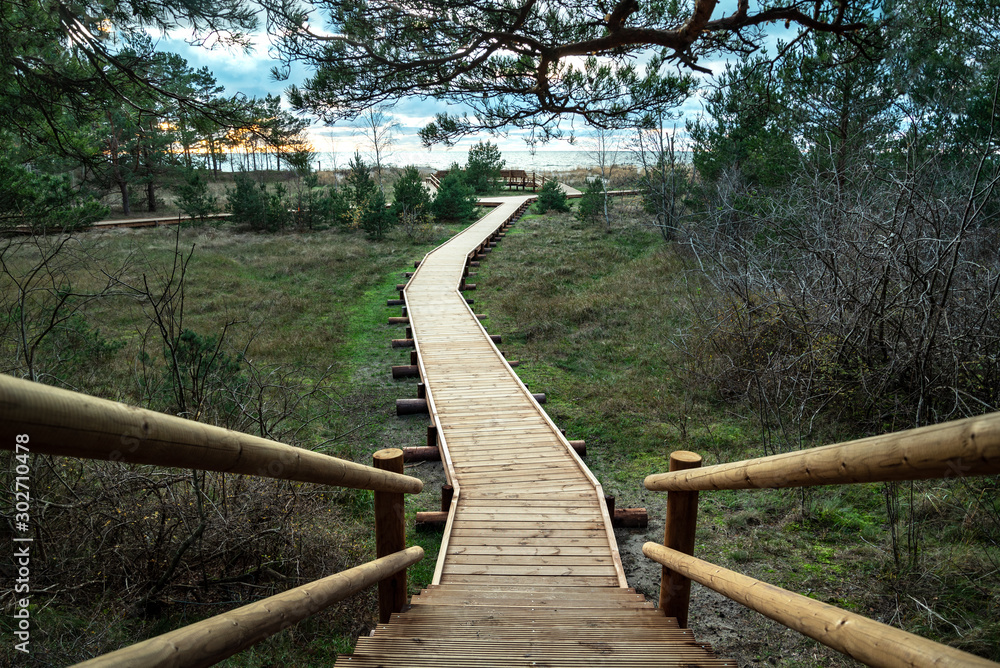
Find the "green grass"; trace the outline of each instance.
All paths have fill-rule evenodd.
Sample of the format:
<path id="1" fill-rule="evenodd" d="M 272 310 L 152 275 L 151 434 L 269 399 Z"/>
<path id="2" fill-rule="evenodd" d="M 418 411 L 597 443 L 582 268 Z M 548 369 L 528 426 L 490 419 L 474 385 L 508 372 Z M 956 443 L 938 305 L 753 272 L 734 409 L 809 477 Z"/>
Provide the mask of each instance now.
<path id="1" fill-rule="evenodd" d="M 525 362 L 516 370 L 530 389 L 547 394 L 546 410 L 569 437 L 587 440 L 587 463 L 619 506 L 647 506 L 652 519 L 649 531 L 618 531 L 620 545 L 625 553 L 646 539 L 661 540 L 665 495 L 646 493 L 641 482 L 648 473 L 667 471 L 669 453 L 680 448 L 702 453 L 706 465 L 764 455 L 759 429 L 744 406 L 720 398 L 692 356 L 700 351 L 686 341 L 696 317 L 691 307 L 708 289 L 685 259 L 647 227 L 620 225 L 610 234 L 567 215 L 525 216 L 480 270 L 476 309 L 490 313 L 489 332 L 503 335 L 508 357 Z M 974 538 L 968 529 L 973 506 L 987 511 L 990 506 L 965 497 L 959 485 L 916 483 L 916 499 L 925 515 L 921 525 L 921 567 L 899 574 L 890 560 L 883 485 L 853 485 L 826 488 L 701 493 L 697 553 L 712 562 L 863 614 L 900 623 L 907 629 L 997 659 L 998 653 L 996 580 L 981 584 L 997 562 L 996 525 Z M 718 641 L 717 652 L 750 663 L 772 660 L 768 652 L 779 647 L 780 665 L 849 665 L 848 659 L 743 612 L 739 640 Z M 855 437 L 851 425 L 822 424 L 810 446 Z M 651 595 L 657 584 L 645 582 L 640 557 L 624 560 L 632 582 Z M 916 604 L 911 597 L 950 617 L 946 624 Z M 971 486 L 995 500 L 996 482 Z M 713 611 L 704 609 L 702 619 L 712 619 Z M 699 618 L 691 617 L 698 635 Z"/>
<path id="2" fill-rule="evenodd" d="M 219 336 L 225 323 L 234 322 L 227 336 L 228 350 L 245 352 L 256 364 L 282 366 L 307 388 L 329 367 L 330 402 L 297 417 L 299 421 L 317 418 L 293 438 L 306 448 L 325 441 L 321 451 L 368 464 L 377 449 L 420 444 L 426 437 L 426 421 L 396 419 L 394 398 L 414 395 L 413 381 L 392 382 L 388 368 L 409 354 L 389 347 L 400 331 L 386 325 L 386 317 L 400 312 L 384 306 L 415 261 L 458 229 L 435 227 L 415 241 L 398 232 L 376 244 L 359 233 L 326 232 L 261 235 L 240 233 L 228 227 L 200 227 L 181 230 L 180 248 L 196 247 L 186 277 L 184 325 L 204 335 Z M 65 560 L 70 546 L 61 540 L 47 546 L 46 558 L 33 561 L 33 576 L 40 587 L 50 585 L 55 595 L 37 595 L 43 606 L 33 638 L 37 650 L 25 665 L 64 665 L 161 633 L 253 600 L 374 558 L 372 498 L 369 492 L 334 490 L 321 499 L 298 496 L 316 487 L 280 484 L 271 492 L 280 503 L 306 514 L 278 519 L 265 509 L 259 519 L 245 518 L 217 538 L 238 542 L 270 527 L 295 533 L 281 549 L 295 548 L 272 567 L 290 577 L 232 589 L 213 587 L 192 599 L 189 588 L 168 588 L 162 611 L 145 619 L 135 613 L 136 594 L 146 585 L 138 572 L 118 572 L 99 558 Z M 375 614 L 374 590 L 357 596 L 225 662 L 235 666 L 302 665 L 331 660 L 351 647 L 356 637 L 372 628 Z M 65 379 L 76 389 L 133 403 L 143 403 L 135 391 L 134 365 L 146 319 L 135 299 L 127 296 L 106 299 L 85 312 L 88 326 L 126 345 L 92 377 L 76 374 Z M 133 258 L 125 279 L 137 284 L 145 274 L 153 285 L 169 268 L 174 247 L 173 228 L 86 234 L 81 241 L 96 262 L 109 265 Z M 73 467 L 74 492 L 95 499 L 80 516 L 48 512 L 45 527 L 48 536 L 68 536 L 95 514 L 117 512 L 95 486 L 94 464 Z M 411 570 L 411 587 L 416 592 L 432 579 L 440 534 L 410 532 L 409 542 L 425 547 L 427 558 Z M 432 487 L 408 500 L 408 516 L 418 509 L 434 509 L 440 504 Z M 39 476 L 38 498 L 68 505 L 66 493 L 44 481 Z M 128 511 L 130 523 L 149 532 L 151 512 L 139 502 Z M 80 550 L 102 550 L 98 535 L 81 538 Z M 6 371 L 18 373 L 17 361 L 9 357 L 3 360 Z M 91 279 L 77 271 L 73 282 L 83 288 Z M 64 590 L 70 582 L 86 582 L 83 590 Z M 160 353 L 154 340 L 147 350 L 155 357 Z M 129 591 L 121 590 L 116 582 L 131 582 Z M 0 655 L 13 659 L 9 644 Z"/>
<path id="3" fill-rule="evenodd" d="M 644 491 L 643 477 L 667 469 L 670 451 L 683 448 L 700 452 L 708 464 L 762 455 L 759 430 L 744 408 L 721 397 L 697 372 L 684 341 L 694 321 L 691 306 L 706 289 L 684 259 L 647 227 L 620 225 L 607 235 L 602 224 L 581 224 L 571 217 L 526 215 L 478 271 L 475 311 L 487 313 L 486 330 L 503 336 L 502 350 L 523 363 L 516 371 L 532 391 L 547 393 L 547 411 L 570 438 L 587 440 L 587 462 L 620 507 L 644 506 L 652 518 L 649 530 L 618 531 L 631 584 L 652 595 L 660 572 L 626 551 L 646 539 L 661 539 L 665 496 Z M 416 380 L 391 381 L 389 366 L 406 363 L 409 352 L 388 347 L 402 332 L 384 320 L 400 310 L 384 306 L 415 261 L 457 229 L 435 228 L 418 241 L 396 232 L 383 242 L 369 242 L 360 233 L 242 234 L 222 226 L 184 229 L 181 247 L 197 246 L 188 273 L 186 325 L 204 335 L 218 335 L 231 319 L 230 345 L 259 363 L 289 367 L 307 387 L 329 366 L 332 389 L 326 406 L 311 406 L 302 419 L 316 418 L 295 438 L 308 448 L 323 441 L 322 451 L 368 464 L 375 449 L 423 444 L 427 419 L 395 417 L 394 399 L 414 395 Z M 914 499 L 924 538 L 921 568 L 896 570 L 889 555 L 882 486 L 701 494 L 697 553 L 710 561 L 870 616 L 903 623 L 908 629 L 997 658 L 1000 634 L 997 579 L 979 578 L 1000 563 L 983 500 L 997 497 L 997 487 L 949 482 L 918 484 Z M 299 553 L 284 561 L 293 579 L 233 592 L 213 589 L 199 602 L 184 587 L 169 591 L 170 604 L 157 616 L 143 620 L 133 611 L 134 593 L 114 583 L 137 580 L 133 573 L 68 572 L 55 542 L 48 562 L 39 561 L 37 575 L 54 589 L 39 615 L 39 645 L 51 648 L 33 657 L 34 665 L 66 664 L 185 624 L 272 592 L 373 558 L 371 493 L 343 490 L 304 500 L 305 488 L 271 490 L 272 498 L 309 511 L 291 521 L 257 520 L 230 529 L 234 541 L 269 528 L 295 529 Z M 330 661 L 371 628 L 376 610 L 370 590 L 225 662 L 233 666 L 308 665 Z M 72 384 L 82 390 L 135 403 L 134 364 L 143 314 L 133 299 L 122 296 L 87 311 L 87 323 L 108 338 L 126 342 L 120 352 L 85 374 L 74 366 Z M 739 627 L 739 641 L 716 641 L 718 653 L 751 664 L 767 661 L 788 666 L 847 665 L 841 657 L 749 613 L 728 611 L 727 624 Z M 173 251 L 173 233 L 169 228 L 88 235 L 85 243 L 110 264 L 134 254 L 130 280 L 162 273 Z M 424 546 L 426 558 L 409 571 L 413 594 L 432 579 L 441 531 L 415 532 L 411 520 L 418 510 L 438 510 L 438 475 L 430 465 L 413 465 L 406 472 L 429 481 L 422 494 L 407 498 L 408 543 Z M 948 624 L 925 612 L 912 598 L 932 607 Z M 66 591 L 67 581 L 89 583 L 81 591 Z M 45 492 L 53 502 L 67 502 L 67 494 Z M 4 343 L 5 369 L 16 370 Z M 72 568 L 97 568 L 77 558 Z"/>

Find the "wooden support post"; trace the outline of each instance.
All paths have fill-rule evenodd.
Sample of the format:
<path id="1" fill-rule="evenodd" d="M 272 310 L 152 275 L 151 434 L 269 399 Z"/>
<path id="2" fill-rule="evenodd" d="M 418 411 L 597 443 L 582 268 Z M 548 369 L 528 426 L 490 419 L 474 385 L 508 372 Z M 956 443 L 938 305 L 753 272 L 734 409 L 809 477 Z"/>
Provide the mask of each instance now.
<path id="1" fill-rule="evenodd" d="M 432 447 L 436 449 L 438 446 L 438 436 L 437 425 L 432 424 L 427 427 L 427 447 Z M 438 460 L 440 457 L 438 454 Z"/>
<path id="2" fill-rule="evenodd" d="M 487 315 L 485 314 L 475 314 L 475 317 L 479 320 L 483 320 L 487 318 Z"/>
<path id="3" fill-rule="evenodd" d="M 454 489 L 452 485 L 444 484 L 441 488 L 441 510 L 444 512 L 449 512 L 454 493 Z"/>
<path id="4" fill-rule="evenodd" d="M 417 351 L 413 350 L 415 351 L 411 351 L 410 358 L 410 364 L 413 365 L 417 365 L 418 363 L 418 355 Z"/>
<path id="5" fill-rule="evenodd" d="M 402 300 L 403 303 L 405 303 L 405 295 L 404 290 L 399 290 L 399 299 Z"/>
<path id="6" fill-rule="evenodd" d="M 480 266 L 480 262 L 473 260 L 472 260 L 468 262 L 468 266 L 471 267 L 478 267 Z"/>
<path id="7" fill-rule="evenodd" d="M 405 334 L 405 338 L 409 339 L 413 339 L 413 332 L 411 327 L 407 327 L 406 330 Z"/>
<path id="8" fill-rule="evenodd" d="M 421 382 L 417 384 L 417 397 L 419 398 L 426 399 L 426 388 L 425 383 Z"/>
<path id="9" fill-rule="evenodd" d="M 665 546 L 689 555 L 693 555 L 697 517 L 698 501 L 698 491 L 692 492 L 668 492 L 664 542 Z M 662 567 L 659 606 L 666 616 L 677 618 L 680 628 L 687 628 L 690 597 L 690 579 L 666 567 Z M 670 454 L 670 472 L 701 467 L 702 456 L 689 451 L 677 451 Z"/>
<path id="10" fill-rule="evenodd" d="M 407 308 L 404 304 L 404 306 L 402 306 L 401 313 L 402 316 L 408 318 Z"/>
<path id="11" fill-rule="evenodd" d="M 405 300 L 401 298 L 402 299 L 388 299 L 386 303 L 387 306 L 400 306 L 405 305 Z"/>
<path id="12" fill-rule="evenodd" d="M 408 317 L 388 317 L 388 324 L 391 325 L 409 324 L 409 320 Z"/>
<path id="13" fill-rule="evenodd" d="M 396 285 L 396 289 L 400 291 L 402 291 L 405 289 L 406 285 L 405 283 L 401 283 Z"/>
<path id="14" fill-rule="evenodd" d="M 405 549 L 404 498 L 403 493 L 374 492 L 376 547 L 376 557 L 381 558 Z M 393 613 L 401 612 L 406 602 L 406 570 L 402 570 L 394 575 L 380 582 L 378 586 L 379 612 L 380 623 L 387 623 Z M 373 456 L 373 466 L 378 469 L 398 473 L 403 473 L 403 451 L 397 448 L 378 450 Z"/>
<path id="15" fill-rule="evenodd" d="M 614 519 L 615 511 L 615 497 L 610 495 L 605 495 L 605 501 L 608 511 L 610 517 Z"/>
<path id="16" fill-rule="evenodd" d="M 415 346 L 414 340 L 411 338 L 406 338 L 404 339 L 393 339 L 391 342 L 391 347 L 396 348 L 411 348 Z"/>
<path id="17" fill-rule="evenodd" d="M 498 344 L 502 343 L 502 339 L 501 335 L 490 335 L 490 339 L 496 344 Z"/>
<path id="18" fill-rule="evenodd" d="M 572 448 L 576 451 L 578 455 L 582 457 L 586 456 L 586 447 L 585 440 L 570 440 L 569 443 Z"/>
<path id="19" fill-rule="evenodd" d="M 420 266 L 421 262 L 422 261 L 415 261 L 413 266 L 415 267 L 413 268 L 417 268 Z"/>
<path id="20" fill-rule="evenodd" d="M 478 285 L 474 283 L 465 283 L 464 281 L 460 284 L 459 291 L 474 291 Z"/>
<path id="21" fill-rule="evenodd" d="M 393 379 L 398 379 L 412 377 L 419 377 L 419 367 L 415 365 L 399 365 L 391 367 Z"/>

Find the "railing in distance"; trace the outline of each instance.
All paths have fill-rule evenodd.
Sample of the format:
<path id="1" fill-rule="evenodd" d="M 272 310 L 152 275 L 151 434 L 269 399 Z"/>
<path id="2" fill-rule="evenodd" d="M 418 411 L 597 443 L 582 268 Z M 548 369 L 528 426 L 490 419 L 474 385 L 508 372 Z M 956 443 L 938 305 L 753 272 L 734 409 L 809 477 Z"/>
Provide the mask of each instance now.
<path id="1" fill-rule="evenodd" d="M 689 590 L 683 584 L 695 581 L 859 661 L 876 666 L 994 666 L 999 664 L 694 558 L 693 553 L 698 491 L 778 488 L 1000 474 L 1000 412 L 977 417 L 779 455 L 700 468 L 700 456 L 682 450 L 671 455 L 671 472 L 647 476 L 644 485 L 650 491 L 668 491 L 664 546 L 649 541 L 643 548 L 644 555 L 664 566 L 660 606 L 668 616 L 687 616 Z"/>
<path id="2" fill-rule="evenodd" d="M 0 449 L 15 450 L 17 434 L 28 434 L 31 453 L 67 456 L 245 474 L 375 491 L 376 560 L 183 628 L 84 662 L 85 666 L 205 666 L 213 664 L 373 584 L 379 584 L 379 616 L 383 622 L 405 605 L 406 568 L 424 557 L 421 547 L 405 548 L 403 493 L 419 493 L 424 485 L 419 479 L 403 475 L 403 451 L 397 448 L 377 451 L 372 467 L 237 432 L 0 374 Z"/>

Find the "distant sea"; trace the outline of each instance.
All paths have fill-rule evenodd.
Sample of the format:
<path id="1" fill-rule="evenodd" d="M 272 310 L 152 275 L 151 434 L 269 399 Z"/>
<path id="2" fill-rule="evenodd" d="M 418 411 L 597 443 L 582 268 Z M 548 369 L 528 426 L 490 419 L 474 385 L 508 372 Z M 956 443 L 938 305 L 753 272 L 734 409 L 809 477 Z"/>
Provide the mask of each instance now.
<path id="1" fill-rule="evenodd" d="M 540 150 L 533 153 L 525 150 L 519 151 L 502 151 L 502 157 L 505 162 L 505 168 L 544 172 L 572 170 L 578 168 L 587 168 L 596 165 L 598 161 L 591 153 L 585 150 Z M 385 160 L 386 164 L 400 167 L 412 165 L 421 168 L 446 169 L 456 162 L 463 166 L 467 161 L 468 149 L 459 149 L 445 150 L 436 148 L 430 151 L 394 151 Z M 315 160 L 319 164 L 321 169 L 332 169 L 335 163 L 337 168 L 346 168 L 351 156 L 344 154 L 317 153 Z M 638 161 L 630 151 L 619 151 L 614 162 L 618 164 L 634 164 Z"/>
<path id="2" fill-rule="evenodd" d="M 534 152 L 523 150 L 501 151 L 506 169 L 522 169 L 526 171 L 553 172 L 595 168 L 599 161 L 593 152 L 585 150 L 541 150 Z M 439 170 L 448 169 L 454 162 L 464 166 L 468 158 L 468 149 L 446 149 L 436 148 L 430 151 L 393 151 L 384 158 L 384 165 L 402 167 L 413 165 L 419 168 Z M 346 169 L 353 155 L 345 152 L 317 152 L 313 159 L 313 168 L 319 170 Z M 613 164 L 622 165 L 639 165 L 638 157 L 633 151 L 622 150 L 607 159 Z M 229 156 L 225 169 L 238 172 L 245 163 L 245 156 L 237 153 Z M 682 160 L 690 159 L 686 151 L 678 151 L 678 158 Z M 371 157 L 361 153 L 365 160 L 371 164 Z"/>

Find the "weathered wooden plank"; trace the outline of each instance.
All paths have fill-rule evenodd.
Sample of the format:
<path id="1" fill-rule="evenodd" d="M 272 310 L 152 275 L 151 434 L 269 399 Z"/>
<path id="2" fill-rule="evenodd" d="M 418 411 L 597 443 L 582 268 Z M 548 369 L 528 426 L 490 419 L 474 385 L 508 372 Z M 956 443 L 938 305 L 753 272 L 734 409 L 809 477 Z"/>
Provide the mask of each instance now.
<path id="1" fill-rule="evenodd" d="M 451 574 L 446 577 L 442 575 L 442 582 L 453 583 L 491 584 L 503 583 L 514 584 L 538 583 L 564 586 L 568 587 L 579 586 L 591 587 L 596 586 L 605 586 L 610 587 L 617 586 L 618 582 L 617 577 L 586 576 L 542 576 L 538 575 L 526 576 L 520 576 L 508 575 L 498 576 L 466 574 Z"/>

